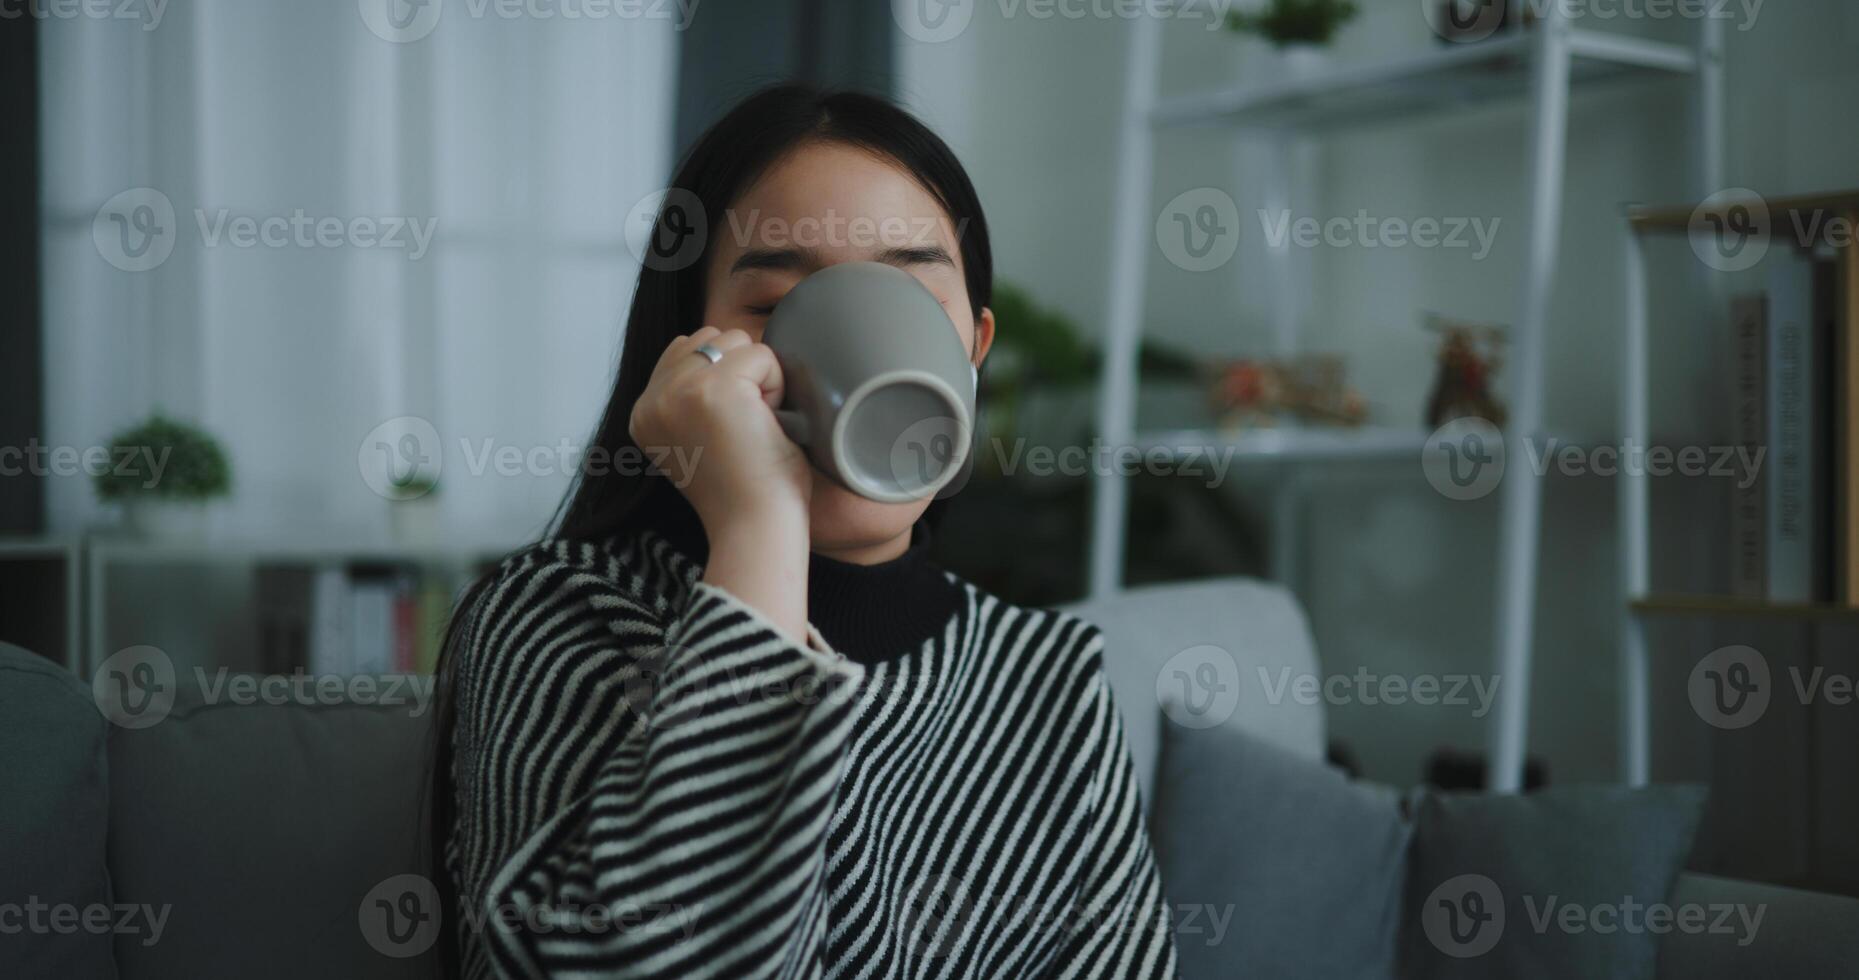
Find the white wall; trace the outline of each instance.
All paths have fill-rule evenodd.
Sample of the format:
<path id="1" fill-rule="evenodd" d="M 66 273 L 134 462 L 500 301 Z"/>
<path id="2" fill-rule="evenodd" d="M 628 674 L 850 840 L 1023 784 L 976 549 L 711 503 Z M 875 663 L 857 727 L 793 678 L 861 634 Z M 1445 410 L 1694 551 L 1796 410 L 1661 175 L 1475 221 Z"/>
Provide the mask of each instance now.
<path id="1" fill-rule="evenodd" d="M 1128 22 L 1112 19 L 1034 19 L 1025 7 L 979 2 L 967 31 L 944 44 L 900 42 L 901 95 L 949 138 L 977 180 L 994 233 L 998 271 L 1098 331 L 1105 305 L 1116 133 Z M 1314 254 L 1306 349 L 1343 351 L 1379 422 L 1418 425 L 1432 374 L 1433 336 L 1420 328 L 1422 310 L 1507 322 L 1515 317 L 1526 229 L 1527 129 L 1518 107 L 1356 130 L 1314 148 L 1311 200 L 1293 202 L 1299 215 L 1475 218 L 1501 222 L 1492 254 L 1478 262 L 1464 251 L 1320 249 Z M 1403 464 L 1311 480 L 1301 587 L 1328 671 L 1412 674 L 1488 671 L 1497 497 L 1461 505 L 1430 492 L 1415 466 Z M 1609 87 L 1577 97 L 1572 113 L 1560 283 L 1552 300 L 1546 386 L 1548 428 L 1586 442 L 1615 438 L 1621 203 L 1686 200 L 1693 195 L 1689 84 L 1681 81 Z M 1774 194 L 1845 188 L 1859 181 L 1859 131 L 1848 99 L 1858 88 L 1859 5 L 1823 0 L 1762 5 L 1751 30 L 1729 29 L 1726 182 Z M 1531 742 L 1558 780 L 1614 778 L 1616 576 L 1613 482 L 1596 477 L 1550 477 L 1546 492 Z M 1187 274 L 1150 255 L 1149 332 L 1217 355 L 1271 350 L 1271 313 L 1262 287 L 1271 273 L 1256 215 L 1260 156 L 1220 134 L 1173 134 L 1159 145 L 1154 205 L 1197 185 L 1221 186 L 1237 199 L 1243 220 L 1240 253 L 1221 271 Z M 1721 326 L 1680 241 L 1656 259 L 1655 432 L 1678 441 L 1722 439 Z M 1421 760 L 1436 745 L 1482 748 L 1486 722 L 1461 709 L 1348 705 L 1331 709 L 1332 731 L 1360 752 L 1372 777 L 1403 783 L 1418 779 Z M 1656 585 L 1705 588 L 1722 561 L 1721 487 L 1656 483 Z M 1166 27 L 1164 93 L 1272 74 L 1279 66 L 1265 45 L 1176 21 Z M 1411 1 L 1369 2 L 1332 51 L 1337 64 L 1393 57 L 1436 44 Z M 1688 40 L 1694 24 L 1614 22 L 1589 26 Z M 1694 629 L 1672 643 L 1709 642 Z"/>

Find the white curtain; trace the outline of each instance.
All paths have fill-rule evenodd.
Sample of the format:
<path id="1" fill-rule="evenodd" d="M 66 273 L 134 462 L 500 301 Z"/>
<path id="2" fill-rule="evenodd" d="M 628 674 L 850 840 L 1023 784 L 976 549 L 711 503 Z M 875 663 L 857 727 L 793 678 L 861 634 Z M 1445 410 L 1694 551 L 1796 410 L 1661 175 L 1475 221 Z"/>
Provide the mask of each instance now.
<path id="1" fill-rule="evenodd" d="M 364 480 L 363 439 L 388 419 L 426 419 L 439 436 L 439 505 L 458 533 L 498 538 L 532 532 L 545 521 L 568 481 L 556 450 L 584 443 L 605 399 L 637 267 L 622 226 L 635 202 L 664 184 L 670 166 L 676 26 L 666 19 L 497 17 L 498 5 L 429 4 L 441 17 L 428 35 L 400 44 L 372 31 L 355 4 L 203 0 L 166 5 L 152 30 L 147 20 L 48 21 L 43 25 L 45 288 L 48 424 L 50 444 L 91 447 L 156 410 L 198 423 L 223 443 L 233 463 L 234 495 L 213 508 L 214 531 L 236 537 L 381 534 L 391 505 Z M 116 519 L 84 480 L 53 481 L 52 528 L 69 532 Z M 484 447 L 522 453 L 520 466 L 470 471 Z"/>

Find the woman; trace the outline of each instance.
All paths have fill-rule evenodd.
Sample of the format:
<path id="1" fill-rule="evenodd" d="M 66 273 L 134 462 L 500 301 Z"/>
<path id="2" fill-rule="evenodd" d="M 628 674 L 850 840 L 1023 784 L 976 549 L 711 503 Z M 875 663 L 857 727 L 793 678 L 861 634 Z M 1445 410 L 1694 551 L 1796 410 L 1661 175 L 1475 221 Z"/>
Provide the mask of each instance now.
<path id="1" fill-rule="evenodd" d="M 909 114 L 872 97 L 777 87 L 748 98 L 701 139 L 679 170 L 638 284 L 614 390 L 595 440 L 611 459 L 652 453 L 663 473 L 584 472 L 550 538 L 511 558 L 466 596 L 448 638 L 436 816 L 465 976 L 1172 977 L 1175 952 L 1123 735 L 1099 666 L 1100 633 L 1067 615 L 1012 607 L 933 567 L 924 552 L 926 502 L 884 505 L 856 496 L 813 470 L 773 417 L 783 391 L 780 365 L 758 339 L 771 307 L 809 271 L 846 260 L 886 261 L 913 274 L 941 301 L 973 364 L 980 366 L 994 337 L 988 235 L 974 188 L 947 147 Z"/>

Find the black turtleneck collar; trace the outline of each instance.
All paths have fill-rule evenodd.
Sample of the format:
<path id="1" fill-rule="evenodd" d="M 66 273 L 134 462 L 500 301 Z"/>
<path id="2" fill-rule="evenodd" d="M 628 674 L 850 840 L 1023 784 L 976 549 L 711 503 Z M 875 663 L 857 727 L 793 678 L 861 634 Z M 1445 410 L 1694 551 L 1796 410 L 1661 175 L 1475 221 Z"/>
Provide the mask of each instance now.
<path id="1" fill-rule="evenodd" d="M 962 592 L 928 556 L 931 533 L 926 523 L 918 521 L 907 549 L 901 556 L 875 565 L 860 565 L 811 554 L 808 589 L 808 618 L 831 647 L 851 660 L 863 663 L 883 662 L 918 651 L 925 641 L 940 636 L 963 602 Z M 677 550 L 701 566 L 707 561 L 708 544 L 701 524 L 689 507 L 680 501 L 675 505 L 655 508 L 646 526 L 662 535 Z"/>

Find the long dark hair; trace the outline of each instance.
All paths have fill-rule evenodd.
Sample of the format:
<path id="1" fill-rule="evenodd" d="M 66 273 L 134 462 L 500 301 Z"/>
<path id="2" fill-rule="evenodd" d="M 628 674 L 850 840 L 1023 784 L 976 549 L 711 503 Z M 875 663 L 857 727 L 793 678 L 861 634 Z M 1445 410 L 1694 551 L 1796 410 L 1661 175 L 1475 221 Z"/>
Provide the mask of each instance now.
<path id="1" fill-rule="evenodd" d="M 682 159 L 654 223 L 651 247 L 683 241 L 694 197 L 707 224 L 702 256 L 644 262 L 629 312 L 614 386 L 591 443 L 611 460 L 640 458 L 627 429 L 631 413 L 663 351 L 674 338 L 699 328 L 705 305 L 707 258 L 728 209 L 776 160 L 813 140 L 846 144 L 878 154 L 910 173 L 939 202 L 957 229 L 966 290 L 976 318 L 992 300 L 992 263 L 988 232 L 979 199 L 963 167 L 945 143 L 911 114 L 880 98 L 852 92 L 829 92 L 786 83 L 753 93 L 712 126 Z M 609 466 L 580 474 L 557 513 L 550 538 L 602 541 L 632 528 L 690 516 L 685 500 L 662 476 L 628 467 Z M 455 702 L 453 669 L 470 615 L 489 579 L 480 577 L 460 598 L 443 642 L 437 682 L 428 838 L 431 877 L 447 903 L 442 915 L 441 956 L 449 976 L 456 973 L 456 896 L 443 857 L 454 814 L 451 775 Z"/>

